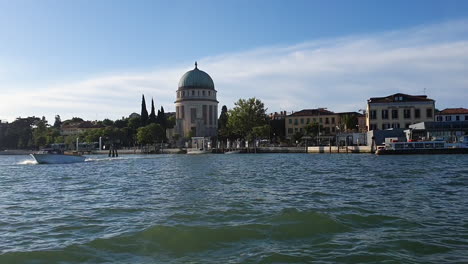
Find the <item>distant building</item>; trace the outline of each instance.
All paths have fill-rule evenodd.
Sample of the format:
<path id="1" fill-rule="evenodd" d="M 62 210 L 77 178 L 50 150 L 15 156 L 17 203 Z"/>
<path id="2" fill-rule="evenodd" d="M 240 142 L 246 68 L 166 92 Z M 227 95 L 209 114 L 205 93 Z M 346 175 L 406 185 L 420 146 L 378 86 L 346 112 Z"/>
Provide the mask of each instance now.
<path id="1" fill-rule="evenodd" d="M 278 120 L 285 119 L 287 115 L 287 112 L 285 111 L 282 111 L 278 112 L 270 113 L 268 116 L 270 120 Z"/>
<path id="2" fill-rule="evenodd" d="M 84 121 L 80 122 L 64 122 L 61 127 L 60 130 L 60 134 L 63 136 L 71 136 L 78 135 L 84 132 L 89 130 L 96 129 L 104 127 L 105 126 L 96 123 L 96 122 L 87 121 Z"/>
<path id="3" fill-rule="evenodd" d="M 304 133 L 306 125 L 313 123 L 318 123 L 321 137 L 326 138 L 333 136 L 340 132 L 353 131 L 359 131 L 366 128 L 365 120 L 365 116 L 357 112 L 343 112 L 337 113 L 327 110 L 324 108 L 320 108 L 316 109 L 305 109 L 286 116 L 285 121 L 286 138 L 291 138 L 296 133 Z M 345 117 L 356 118 L 356 123 L 351 127 L 347 127 L 345 124 Z"/>
<path id="4" fill-rule="evenodd" d="M 179 81 L 175 104 L 176 110 L 176 122 L 175 133 L 182 137 L 209 137 L 217 135 L 218 119 L 218 108 L 217 93 L 212 79 L 206 72 L 199 70 L 195 62 L 195 68 L 192 70 L 185 73 Z"/>
<path id="5" fill-rule="evenodd" d="M 449 122 L 423 122 L 411 125 L 410 126 L 410 138 L 416 140 L 424 139 L 427 140 L 437 139 L 441 139 L 445 140 L 449 142 L 458 142 L 459 138 L 463 136 L 468 135 L 468 121 L 451 121 Z"/>
<path id="6" fill-rule="evenodd" d="M 316 109 L 305 109 L 291 114 L 286 116 L 285 120 L 286 138 L 291 138 L 294 134 L 299 132 L 304 134 L 305 130 L 304 129 L 308 124 L 315 123 L 319 124 L 320 135 L 328 135 L 335 134 L 339 116 L 333 112 L 329 111 L 324 108 L 320 108 Z"/>
<path id="7" fill-rule="evenodd" d="M 374 130 L 382 130 L 390 128 L 409 128 L 410 125 L 416 123 L 434 121 L 435 103 L 434 99 L 430 99 L 425 95 L 410 95 L 399 93 L 384 97 L 374 97 L 369 99 L 367 103 L 366 124 L 369 131 Z"/>
<path id="8" fill-rule="evenodd" d="M 463 121 L 468 121 L 468 109 L 464 108 L 448 108 L 443 110 L 436 113 L 435 116 L 435 121 L 438 122 L 442 122 Z"/>
<path id="9" fill-rule="evenodd" d="M 366 120 L 366 116 L 358 112 L 341 112 L 336 114 L 339 116 L 338 121 L 339 119 L 338 123 L 340 128 L 344 128 L 345 131 L 352 131 L 363 132 L 367 131 Z M 357 121 L 356 127 L 348 127 L 344 124 L 344 120 L 345 116 L 356 117 Z"/>

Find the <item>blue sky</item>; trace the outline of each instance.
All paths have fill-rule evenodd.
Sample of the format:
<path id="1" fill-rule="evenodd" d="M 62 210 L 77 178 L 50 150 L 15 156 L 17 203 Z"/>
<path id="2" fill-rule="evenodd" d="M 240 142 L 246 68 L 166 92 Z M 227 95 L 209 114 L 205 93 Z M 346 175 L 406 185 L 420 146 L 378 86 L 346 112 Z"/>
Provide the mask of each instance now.
<path id="1" fill-rule="evenodd" d="M 17 116 L 44 115 L 50 120 L 56 113 L 65 118 L 79 116 L 89 119 L 118 118 L 139 111 L 141 93 L 153 98 L 171 112 L 179 77 L 192 67 L 195 60 L 200 61 L 200 67 L 212 76 L 219 94 L 220 104 L 230 107 L 237 98 L 255 96 L 263 100 L 271 111 L 285 110 L 289 111 L 324 106 L 335 111 L 354 111 L 365 107 L 366 99 L 372 96 L 384 96 L 395 92 L 422 93 L 425 87 L 428 95 L 437 100 L 437 107 L 468 107 L 459 93 L 466 93 L 468 82 L 465 76 L 468 69 L 468 1 L 199 1 L 0 1 L 0 119 L 12 121 Z"/>

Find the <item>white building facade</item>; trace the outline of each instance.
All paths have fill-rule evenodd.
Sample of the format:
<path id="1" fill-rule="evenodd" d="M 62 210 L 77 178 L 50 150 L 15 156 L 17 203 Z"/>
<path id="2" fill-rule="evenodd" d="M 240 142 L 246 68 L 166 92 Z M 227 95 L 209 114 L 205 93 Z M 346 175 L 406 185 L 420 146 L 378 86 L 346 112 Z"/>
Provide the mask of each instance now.
<path id="1" fill-rule="evenodd" d="M 179 82 L 178 87 L 175 104 L 176 108 L 176 134 L 184 138 L 193 137 L 210 137 L 217 136 L 218 118 L 218 108 L 217 93 L 212 78 L 205 72 L 198 69 L 197 63 L 195 63 L 195 68 L 183 75 Z"/>

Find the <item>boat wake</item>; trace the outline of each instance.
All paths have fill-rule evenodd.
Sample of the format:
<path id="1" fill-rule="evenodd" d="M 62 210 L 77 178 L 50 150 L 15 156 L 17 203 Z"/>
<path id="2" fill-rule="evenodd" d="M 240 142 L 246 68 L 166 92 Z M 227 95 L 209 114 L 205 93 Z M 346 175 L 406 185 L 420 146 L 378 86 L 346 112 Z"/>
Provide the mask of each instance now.
<path id="1" fill-rule="evenodd" d="M 18 162 L 17 165 L 34 165 L 39 164 L 34 160 L 23 160 L 25 161 Z"/>

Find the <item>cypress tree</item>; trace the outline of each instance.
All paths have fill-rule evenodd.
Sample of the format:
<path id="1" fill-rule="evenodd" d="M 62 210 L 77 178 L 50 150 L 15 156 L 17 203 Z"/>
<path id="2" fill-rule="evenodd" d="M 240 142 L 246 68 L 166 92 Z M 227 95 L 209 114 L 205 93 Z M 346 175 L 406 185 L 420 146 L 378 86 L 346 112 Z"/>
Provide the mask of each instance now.
<path id="1" fill-rule="evenodd" d="M 166 129 L 166 126 L 167 122 L 164 110 L 164 109 L 161 105 L 160 115 L 161 115 L 160 119 L 160 123 L 164 130 Z"/>
<path id="2" fill-rule="evenodd" d="M 146 108 L 146 104 L 144 95 L 142 95 L 141 112 L 141 122 L 142 126 L 146 126 L 148 123 L 148 113 Z"/>
<path id="3" fill-rule="evenodd" d="M 155 123 L 157 122 L 157 118 L 155 113 L 154 102 L 152 98 L 151 107 L 151 112 L 149 116 L 149 123 Z"/>

